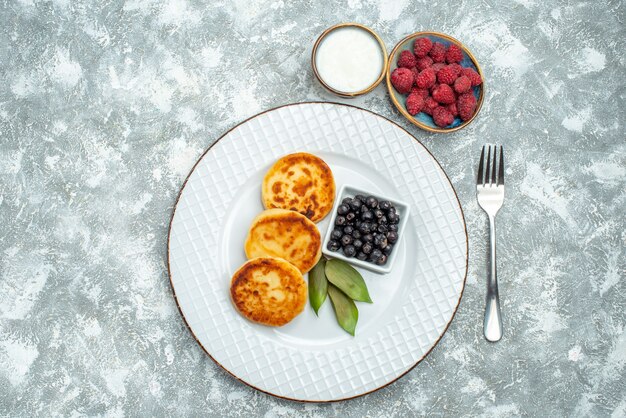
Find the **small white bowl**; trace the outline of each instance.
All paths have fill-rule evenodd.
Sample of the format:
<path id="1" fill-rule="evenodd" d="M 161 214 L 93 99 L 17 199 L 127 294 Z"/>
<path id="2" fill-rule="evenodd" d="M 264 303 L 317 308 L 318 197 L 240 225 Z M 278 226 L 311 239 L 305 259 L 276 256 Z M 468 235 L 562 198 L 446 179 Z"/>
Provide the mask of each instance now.
<path id="1" fill-rule="evenodd" d="M 371 271 L 383 274 L 389 273 L 392 268 L 398 252 L 398 247 L 402 240 L 409 216 L 409 205 L 404 202 L 375 193 L 371 193 L 367 191 L 348 185 L 343 185 L 339 192 L 332 211 L 330 222 L 322 246 L 322 252 L 326 257 L 339 259 L 347 262 L 355 266 L 362 267 Z M 353 197 L 359 194 L 366 196 L 373 196 L 380 201 L 386 200 L 392 203 L 400 217 L 400 221 L 398 225 L 398 239 L 385 264 L 379 265 L 365 261 L 360 260 L 355 257 L 346 257 L 341 251 L 333 252 L 327 249 L 328 242 L 330 239 L 331 233 L 335 227 L 335 222 L 337 215 L 337 208 L 345 197 Z"/>
<path id="2" fill-rule="evenodd" d="M 366 94 L 370 92 L 374 89 L 384 80 L 388 65 L 387 64 L 388 58 L 386 48 L 384 43 L 377 33 L 368 27 L 357 23 L 340 23 L 325 30 L 316 41 L 312 50 L 311 61 L 313 72 L 315 76 L 322 86 L 330 92 L 345 98 L 352 98 Z M 368 33 L 378 42 L 383 61 L 383 67 L 379 76 L 372 84 L 363 90 L 347 92 L 338 90 L 332 87 L 328 84 L 321 75 L 317 65 L 317 53 L 322 43 L 326 37 L 334 31 L 352 27 L 359 29 Z"/>

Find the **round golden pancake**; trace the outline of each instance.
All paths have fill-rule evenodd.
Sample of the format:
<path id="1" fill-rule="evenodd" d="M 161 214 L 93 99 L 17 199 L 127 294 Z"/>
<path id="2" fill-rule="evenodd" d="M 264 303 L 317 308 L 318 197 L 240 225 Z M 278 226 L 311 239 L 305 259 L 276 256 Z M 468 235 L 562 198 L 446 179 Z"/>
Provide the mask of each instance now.
<path id="1" fill-rule="evenodd" d="M 300 271 L 287 261 L 278 258 L 268 257 L 260 257 L 249 260 L 236 271 L 231 282 L 230 292 L 233 303 L 239 312 L 249 320 L 269 326 L 281 326 L 287 324 L 301 312 L 306 304 L 307 294 L 307 286 Z"/>
<path id="2" fill-rule="evenodd" d="M 320 233 L 315 224 L 307 218 L 297 212 L 283 209 L 267 209 L 260 214 L 252 221 L 244 247 L 246 255 L 250 259 L 264 256 L 281 258 L 289 262 L 298 268 L 303 275 L 314 267 L 321 257 L 321 238 Z"/>
<path id="3" fill-rule="evenodd" d="M 332 172 L 327 164 L 317 156 L 306 153 L 294 153 L 280 158 L 269 170 L 266 174 L 262 186 L 262 200 L 266 209 L 277 208 L 287 209 L 301 213 L 314 222 L 318 222 L 326 216 L 332 209 L 335 195 L 335 184 Z"/>

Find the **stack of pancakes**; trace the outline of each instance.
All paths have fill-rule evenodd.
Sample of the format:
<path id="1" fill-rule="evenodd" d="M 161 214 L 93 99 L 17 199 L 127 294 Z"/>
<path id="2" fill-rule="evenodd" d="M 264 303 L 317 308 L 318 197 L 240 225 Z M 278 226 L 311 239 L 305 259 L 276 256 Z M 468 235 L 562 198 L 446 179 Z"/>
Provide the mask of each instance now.
<path id="1" fill-rule="evenodd" d="M 306 302 L 307 288 L 303 275 L 313 268 L 321 257 L 321 235 L 314 222 L 322 219 L 332 210 L 335 194 L 335 185 L 332 173 L 327 164 L 318 157 L 305 153 L 297 153 L 282 157 L 268 171 L 262 184 L 262 201 L 266 209 L 254 219 L 249 229 L 244 248 L 248 261 L 235 272 L 231 282 L 231 296 L 235 306 L 241 314 L 252 321 L 271 326 L 280 326 L 289 322 L 302 311 Z"/>

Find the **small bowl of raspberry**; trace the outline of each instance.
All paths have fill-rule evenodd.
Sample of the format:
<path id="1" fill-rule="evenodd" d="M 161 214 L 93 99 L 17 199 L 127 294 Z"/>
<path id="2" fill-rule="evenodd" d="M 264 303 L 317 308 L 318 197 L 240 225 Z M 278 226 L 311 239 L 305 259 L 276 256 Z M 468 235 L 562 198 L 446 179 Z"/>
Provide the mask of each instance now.
<path id="1" fill-rule="evenodd" d="M 386 82 L 391 99 L 396 107 L 410 122 L 427 131 L 441 133 L 450 133 L 463 128 L 474 120 L 482 107 L 484 95 L 484 77 L 479 65 L 472 53 L 459 41 L 447 35 L 435 32 L 416 32 L 402 39 L 394 48 L 389 57 L 386 74 Z"/>

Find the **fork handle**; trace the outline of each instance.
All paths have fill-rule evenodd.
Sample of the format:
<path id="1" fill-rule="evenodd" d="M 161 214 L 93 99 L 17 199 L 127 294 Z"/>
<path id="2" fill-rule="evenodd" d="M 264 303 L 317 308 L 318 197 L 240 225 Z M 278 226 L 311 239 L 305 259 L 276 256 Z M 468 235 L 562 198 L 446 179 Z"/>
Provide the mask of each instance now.
<path id="1" fill-rule="evenodd" d="M 499 299 L 496 268 L 496 241 L 495 216 L 489 216 L 490 246 L 490 254 L 489 273 L 487 281 L 487 292 L 485 313 L 484 322 L 484 336 L 488 341 L 495 342 L 500 340 L 503 334 Z"/>

